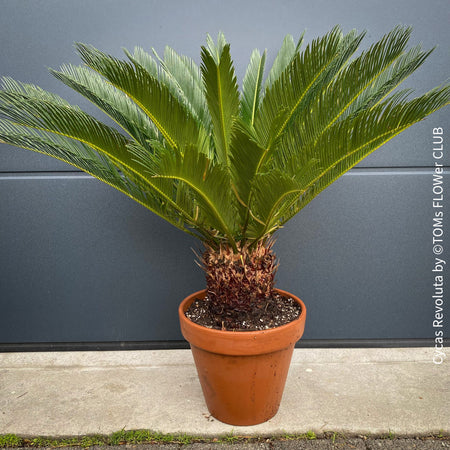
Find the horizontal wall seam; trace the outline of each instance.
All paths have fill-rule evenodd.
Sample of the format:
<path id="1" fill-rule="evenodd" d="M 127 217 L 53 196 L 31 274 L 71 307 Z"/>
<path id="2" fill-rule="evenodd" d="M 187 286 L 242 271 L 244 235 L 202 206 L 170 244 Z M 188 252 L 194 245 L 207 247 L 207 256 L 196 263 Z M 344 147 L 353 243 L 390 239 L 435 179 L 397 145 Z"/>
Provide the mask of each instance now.
<path id="1" fill-rule="evenodd" d="M 44 342 L 12 343 L 0 343 L 0 353 L 15 352 L 40 352 L 63 351 L 95 351 L 150 350 L 185 349 L 189 348 L 189 344 L 183 340 L 169 340 L 165 341 L 127 341 L 115 342 L 111 341 L 107 342 Z M 298 342 L 296 348 L 397 348 L 420 347 L 434 347 L 435 343 L 434 339 L 424 338 L 409 339 L 395 338 L 390 339 L 303 339 Z M 450 346 L 450 339 L 444 338 L 444 347 Z"/>
<path id="2" fill-rule="evenodd" d="M 90 179 L 95 180 L 95 178 L 90 175 L 80 171 L 34 171 L 12 172 L 0 172 L 0 180 L 36 180 L 59 179 Z M 346 176 L 397 175 L 426 175 L 430 176 L 434 171 L 434 167 L 422 167 L 418 166 L 416 167 L 368 167 L 354 168 L 343 175 Z M 447 175 L 450 173 L 450 166 L 442 166 L 443 173 Z"/>

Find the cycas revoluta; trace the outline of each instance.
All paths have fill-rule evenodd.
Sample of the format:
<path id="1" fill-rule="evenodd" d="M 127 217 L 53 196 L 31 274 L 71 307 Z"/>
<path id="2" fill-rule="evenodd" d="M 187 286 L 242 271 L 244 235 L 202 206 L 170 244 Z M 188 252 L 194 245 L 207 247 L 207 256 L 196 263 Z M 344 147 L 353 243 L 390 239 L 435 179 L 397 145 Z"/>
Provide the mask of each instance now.
<path id="1" fill-rule="evenodd" d="M 264 79 L 266 52 L 253 51 L 240 91 L 237 82 L 228 44 L 220 32 L 216 43 L 208 36 L 206 46 L 201 49 L 201 67 L 167 46 L 162 57 L 137 47 L 120 60 L 83 43 L 75 45 L 85 66 L 64 65 L 52 74 L 96 105 L 116 122 L 121 132 L 106 125 L 55 95 L 32 85 L 4 78 L 0 98 L 0 141 L 49 155 L 73 165 L 117 189 L 180 229 L 199 238 L 207 247 L 202 259 L 207 273 L 208 290 L 218 306 L 241 309 L 271 294 L 276 266 L 270 237 L 327 186 L 373 151 L 410 126 L 449 103 L 450 87 L 445 84 L 411 100 L 409 91 L 396 89 L 402 81 L 420 66 L 430 53 L 417 46 L 406 49 L 412 28 L 397 27 L 357 57 L 353 56 L 364 36 L 354 31 L 345 34 L 336 26 L 326 35 L 313 41 L 302 50 L 303 37 L 296 44 L 291 36 L 286 37 L 272 67 Z"/>

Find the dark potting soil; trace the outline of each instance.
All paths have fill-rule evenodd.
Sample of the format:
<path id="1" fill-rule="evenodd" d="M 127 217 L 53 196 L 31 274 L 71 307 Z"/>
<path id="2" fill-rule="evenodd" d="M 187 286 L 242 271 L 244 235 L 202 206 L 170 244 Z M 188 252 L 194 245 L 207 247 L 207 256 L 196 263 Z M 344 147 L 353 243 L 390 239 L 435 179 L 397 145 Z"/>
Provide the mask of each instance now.
<path id="1" fill-rule="evenodd" d="M 207 297 L 203 299 L 195 299 L 184 315 L 190 320 L 199 325 L 209 328 L 221 330 L 240 331 L 250 331 L 263 330 L 277 327 L 288 323 L 298 318 L 301 312 L 301 306 L 291 298 L 283 296 L 275 293 L 272 298 L 259 305 L 255 305 L 249 312 L 237 311 L 232 311 L 227 314 L 224 313 L 219 315 L 212 312 L 210 306 L 210 301 Z"/>

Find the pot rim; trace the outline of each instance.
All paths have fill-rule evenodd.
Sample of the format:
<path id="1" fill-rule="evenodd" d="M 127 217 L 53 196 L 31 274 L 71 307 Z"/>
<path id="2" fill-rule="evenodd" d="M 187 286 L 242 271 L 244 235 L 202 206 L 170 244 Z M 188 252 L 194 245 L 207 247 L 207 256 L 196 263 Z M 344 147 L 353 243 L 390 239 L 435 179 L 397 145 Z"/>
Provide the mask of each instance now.
<path id="1" fill-rule="evenodd" d="M 278 327 L 265 330 L 247 331 L 238 331 L 218 330 L 205 327 L 197 324 L 193 322 L 185 316 L 185 312 L 195 299 L 206 295 L 206 288 L 192 294 L 185 298 L 178 307 L 181 330 L 184 337 L 192 345 L 211 352 L 232 355 L 251 355 L 271 353 L 293 345 L 300 339 L 303 334 L 306 316 L 306 307 L 302 300 L 289 292 L 279 289 L 275 289 L 276 293 L 293 298 L 301 306 L 302 310 L 300 316 L 293 321 Z"/>

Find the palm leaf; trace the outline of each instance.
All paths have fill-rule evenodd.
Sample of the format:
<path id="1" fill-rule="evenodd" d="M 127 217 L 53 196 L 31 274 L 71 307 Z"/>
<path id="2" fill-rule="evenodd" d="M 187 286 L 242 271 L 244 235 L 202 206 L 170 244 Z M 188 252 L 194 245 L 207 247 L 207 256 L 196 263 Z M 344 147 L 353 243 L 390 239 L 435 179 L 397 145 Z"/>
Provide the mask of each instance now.
<path id="1" fill-rule="evenodd" d="M 281 75 L 292 62 L 295 56 L 299 51 L 303 42 L 304 32 L 303 32 L 300 37 L 296 45 L 292 36 L 293 35 L 287 35 L 284 39 L 281 47 L 276 57 L 265 82 L 264 89 L 270 88 L 275 81 L 279 79 Z"/>
<path id="2" fill-rule="evenodd" d="M 92 148 L 133 171 L 140 173 L 126 147 L 128 140 L 118 132 L 85 113 L 76 107 L 72 107 L 67 104 L 61 104 L 57 101 L 43 100 L 34 96 L 4 91 L 0 91 L 0 113 L 7 119 L 16 124 L 60 135 L 83 142 Z"/>
<path id="3" fill-rule="evenodd" d="M 79 106 L 72 105 L 64 99 L 56 94 L 47 91 L 35 85 L 27 83 L 23 83 L 15 80 L 9 77 L 1 77 L 1 87 L 4 92 L 15 94 L 19 97 L 21 96 L 34 99 L 39 100 L 47 101 L 58 105 L 65 106 L 69 107 L 73 109 L 80 110 Z"/>
<path id="4" fill-rule="evenodd" d="M 232 138 L 230 148 L 230 170 L 232 181 L 232 185 L 238 200 L 239 208 L 241 216 L 244 220 L 248 220 L 248 210 L 253 180 L 257 169 L 258 164 L 264 151 L 250 135 L 246 129 L 246 125 L 244 122 L 236 121 L 233 128 Z"/>
<path id="5" fill-rule="evenodd" d="M 199 136 L 197 124 L 180 103 L 170 92 L 166 85 L 162 84 L 139 65 L 135 66 L 103 53 L 93 47 L 82 44 L 77 44 L 77 48 L 83 61 L 90 67 L 100 73 L 114 86 L 128 95 L 148 116 L 171 147 L 176 147 L 180 148 L 188 144 L 197 144 Z"/>
<path id="6" fill-rule="evenodd" d="M 156 51 L 152 49 L 156 59 L 140 47 L 135 47 L 133 55 L 124 48 L 125 53 L 135 66 L 138 66 L 148 72 L 151 77 L 158 79 L 160 83 L 166 86 L 169 91 L 192 116 L 197 121 L 198 125 L 210 130 L 210 120 L 202 85 L 200 70 L 193 60 L 184 56 L 179 56 L 171 47 L 166 47 L 164 53 L 164 59 L 160 58 Z"/>
<path id="7" fill-rule="evenodd" d="M 136 46 L 132 55 L 128 50 L 124 48 L 123 50 L 126 55 L 133 64 L 138 65 L 147 71 L 148 74 L 154 78 L 160 79 L 161 73 L 160 69 L 157 62 L 154 57 L 147 52 L 140 46 Z"/>
<path id="8" fill-rule="evenodd" d="M 291 62 L 280 76 L 267 91 L 259 109 L 255 123 L 256 139 L 259 146 L 264 151 L 251 155 L 252 160 L 258 155 L 257 162 L 249 165 L 254 171 L 248 175 L 252 181 L 273 160 L 274 154 L 277 150 L 282 153 L 286 151 L 287 147 L 279 146 L 289 122 L 299 115 L 299 110 L 305 110 L 308 103 L 312 101 L 313 96 L 320 92 L 323 88 L 342 67 L 357 47 L 363 36 L 352 32 L 344 37 L 337 26 L 327 35 L 306 48 L 302 54 L 295 53 Z M 253 191 L 249 191 L 246 204 L 251 205 Z M 249 218 L 250 211 L 247 211 L 244 228 L 245 231 Z M 291 158 L 291 154 L 283 155 L 285 160 Z"/>
<path id="9" fill-rule="evenodd" d="M 389 67 L 389 68 L 379 75 L 371 85 L 367 87 L 347 109 L 343 116 L 351 115 L 355 116 L 360 112 L 376 105 L 381 101 L 396 88 L 410 75 L 419 67 L 421 66 L 434 49 L 427 51 L 422 51 L 421 46 L 417 45 L 396 59 Z"/>
<path id="10" fill-rule="evenodd" d="M 290 209 L 291 203 L 305 195 L 310 187 L 311 182 L 316 178 L 319 172 L 317 160 L 311 160 L 306 164 L 296 168 L 295 174 L 291 176 L 277 169 L 271 170 L 270 172 L 258 174 L 255 179 L 254 184 L 254 199 L 251 205 L 252 217 L 257 218 L 253 226 L 249 228 L 249 238 L 259 241 L 268 235 L 272 234 L 281 226 L 281 222 L 286 212 L 286 209 Z"/>
<path id="11" fill-rule="evenodd" d="M 217 61 L 217 54 L 213 55 L 210 50 L 203 46 L 201 51 L 202 64 L 201 68 L 205 89 L 205 93 L 211 117 L 213 128 L 213 136 L 218 163 L 229 166 L 229 149 L 231 137 L 231 130 L 233 122 L 233 118 L 238 116 L 239 108 L 239 95 L 236 77 L 230 55 L 230 48 L 229 44 L 224 44 Z"/>
<path id="12" fill-rule="evenodd" d="M 95 72 L 84 67 L 78 67 L 70 65 L 63 65 L 59 71 L 49 70 L 54 76 L 65 84 L 81 94 L 97 106 L 119 125 L 132 137 L 144 145 L 148 139 L 158 139 L 158 131 L 147 115 L 143 113 L 129 97 L 119 90 L 115 88 L 105 81 L 105 79 Z"/>
<path id="13" fill-rule="evenodd" d="M 356 118 L 348 118 L 336 123 L 324 133 L 309 154 L 315 154 L 321 166 L 321 173 L 307 185 L 307 195 L 292 202 L 291 212 L 282 219 L 280 225 L 282 225 L 313 199 L 317 195 L 333 182 L 371 153 L 412 125 L 446 105 L 450 103 L 450 86 L 445 86 L 433 90 L 419 97 L 408 102 L 400 102 L 396 99 L 386 101 L 369 110 L 363 112 Z"/>
<path id="14" fill-rule="evenodd" d="M 396 27 L 368 50 L 364 52 L 339 73 L 323 93 L 319 100 L 308 113 L 316 127 L 316 139 L 338 120 L 364 92 L 368 88 L 376 82 L 403 53 L 411 33 L 411 28 Z M 383 88 L 381 95 L 386 92 Z"/>
<path id="15" fill-rule="evenodd" d="M 171 48 L 167 46 L 164 51 L 164 60 L 160 59 L 161 67 L 168 79 L 171 79 L 173 84 L 176 88 L 180 99 L 194 117 L 206 130 L 210 131 L 211 127 L 211 121 L 203 87 L 203 82 L 201 76 L 201 72 L 199 68 L 192 59 L 185 56 L 180 56 Z"/>
<path id="16" fill-rule="evenodd" d="M 161 176 L 162 168 L 167 166 L 167 161 L 177 161 L 184 160 L 184 156 L 182 152 L 175 151 L 171 148 L 158 141 L 149 141 L 155 152 L 148 152 L 146 148 L 135 142 L 128 143 L 128 149 L 133 159 L 140 168 L 140 172 L 149 188 L 159 196 L 163 202 L 171 206 L 186 223 L 193 228 L 201 235 L 206 236 L 211 239 L 208 222 L 204 220 L 204 215 L 202 210 L 200 210 L 193 195 L 190 195 L 185 186 L 174 177 L 167 177 Z M 206 169 L 203 167 L 196 167 L 191 166 L 192 173 L 197 172 L 201 173 Z M 196 149 L 203 157 L 208 158 L 200 150 Z M 125 173 L 128 173 L 125 168 Z"/>
<path id="17" fill-rule="evenodd" d="M 314 102 L 310 102 L 309 110 L 303 112 L 285 131 L 281 140 L 280 150 L 274 155 L 275 167 L 283 167 L 284 163 L 302 148 L 308 148 L 311 142 L 316 142 L 320 134 L 325 132 L 327 126 L 330 126 L 333 120 L 340 120 L 350 116 L 355 117 L 361 112 L 376 105 L 381 101 L 407 77 L 423 63 L 432 50 L 425 52 L 418 46 L 405 53 L 399 54 L 409 36 L 410 29 L 396 28 L 379 43 L 359 58 L 367 58 L 370 53 L 379 69 L 366 73 L 366 87 L 359 91 L 357 95 L 350 93 L 355 91 L 355 86 L 363 84 L 364 76 L 364 71 L 354 69 L 362 65 L 360 60 L 351 70 L 351 65 L 336 76 L 338 77 L 319 94 Z M 391 95 L 390 100 L 401 102 L 410 91 L 404 90 Z M 384 55 L 384 65 L 382 61 L 383 45 L 390 48 Z M 400 42 L 395 50 L 395 41 L 400 38 Z M 349 76 L 349 72 L 355 79 L 355 83 Z M 367 81 L 367 75 L 374 81 Z M 397 54 L 392 54 L 394 49 Z"/>
<path id="18" fill-rule="evenodd" d="M 373 151 L 409 127 L 450 102 L 450 85 L 437 88 L 415 99 L 408 100 L 409 90 L 396 90 L 401 82 L 421 65 L 430 53 L 418 47 L 405 50 L 411 32 L 410 28 L 398 27 L 351 61 L 364 35 L 353 31 L 344 35 L 338 26 L 326 35 L 315 40 L 300 52 L 303 35 L 296 45 L 290 35 L 286 37 L 263 84 L 266 53 L 253 52 L 246 72 L 240 97 L 228 42 L 220 32 L 216 44 L 208 35 L 206 46 L 201 48 L 201 69 L 191 60 L 166 46 L 163 59 L 136 46 L 133 54 L 125 50 L 128 60 L 122 61 L 85 44 L 77 44 L 78 51 L 88 67 L 63 66 L 60 71 L 51 71 L 57 78 L 95 104 L 119 125 L 127 136 L 108 126 L 57 96 L 36 86 L 5 78 L 0 96 L 0 141 L 22 147 L 62 160 L 112 186 L 176 226 L 216 248 L 225 243 L 236 251 L 243 244 L 255 245 L 273 233 L 331 183 Z"/>
<path id="19" fill-rule="evenodd" d="M 69 104 L 47 95 L 48 100 L 40 100 L 46 95 L 44 91 L 38 90 L 36 98 L 13 92 L 0 91 L 0 111 L 5 118 L 10 120 L 2 122 L 5 129 L 7 123 L 21 125 L 23 130 L 30 129 L 26 137 L 29 141 L 32 137 L 36 143 L 38 138 L 32 134 L 32 130 L 44 133 L 47 137 L 47 149 L 50 148 L 49 136 L 53 135 L 53 140 L 58 137 L 66 139 L 57 141 L 60 151 L 66 147 L 74 148 L 70 140 L 75 140 L 101 154 L 106 161 L 112 161 L 117 168 L 123 173 L 146 186 L 145 190 L 167 205 L 189 224 L 195 225 L 191 215 L 192 211 L 182 210 L 173 199 L 173 190 L 171 185 L 162 186 L 145 175 L 142 166 L 130 149 L 131 142 L 113 129 L 108 127 L 77 108 L 72 108 Z M 80 165 L 80 169 L 97 176 L 92 171 Z M 146 148 L 142 149 L 150 158 L 153 153 Z M 58 158 L 78 167 L 73 163 L 55 155 L 50 155 Z M 17 143 L 20 136 L 15 132 L 14 138 Z M 26 148 L 33 149 L 31 144 Z M 44 143 L 40 142 L 40 149 Z"/>
<path id="20" fill-rule="evenodd" d="M 87 173 L 121 192 L 130 198 L 153 212 L 181 230 L 198 237 L 198 235 L 191 232 L 177 209 L 161 199 L 141 178 L 125 176 L 106 156 L 98 154 L 87 145 L 64 137 L 16 125 L 6 120 L 0 120 L 0 141 L 15 146 L 53 157 Z"/>
<path id="21" fill-rule="evenodd" d="M 188 146 L 182 153 L 174 152 L 167 152 L 161 156 L 158 167 L 154 166 L 157 173 L 151 175 L 153 179 L 168 179 L 175 180 L 186 185 L 198 205 L 204 216 L 206 216 L 211 227 L 218 231 L 232 246 L 236 246 L 233 236 L 236 226 L 236 219 L 232 205 L 233 201 L 229 187 L 230 179 L 228 170 L 220 165 L 214 165 L 206 156 L 193 146 Z"/>
<path id="22" fill-rule="evenodd" d="M 250 61 L 243 80 L 240 115 L 244 122 L 252 126 L 253 126 L 256 112 L 259 106 L 261 98 L 261 89 L 266 57 L 266 50 L 261 57 L 259 50 L 255 49 L 252 53 Z"/>
<path id="23" fill-rule="evenodd" d="M 207 44 L 206 49 L 213 59 L 217 66 L 220 64 L 220 58 L 222 54 L 224 47 L 228 44 L 223 33 L 219 31 L 217 39 L 217 45 L 214 41 L 211 36 L 207 33 Z"/>
<path id="24" fill-rule="evenodd" d="M 307 105 L 325 88 L 327 84 L 339 71 L 356 49 L 363 36 L 352 32 L 344 36 L 337 26 L 332 31 L 322 38 L 314 41 L 300 54 L 296 54 L 292 62 L 281 75 L 279 79 L 266 91 L 255 121 L 255 128 L 260 145 L 265 148 L 267 154 L 264 158 L 268 157 L 278 139 L 283 133 L 291 121 L 302 111 L 306 111 Z"/>

